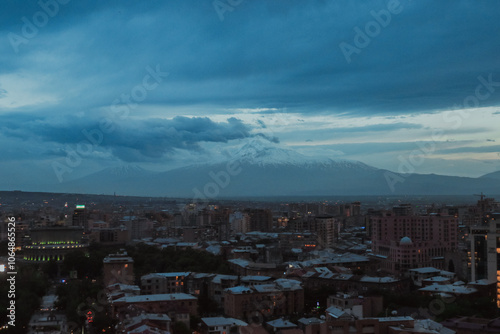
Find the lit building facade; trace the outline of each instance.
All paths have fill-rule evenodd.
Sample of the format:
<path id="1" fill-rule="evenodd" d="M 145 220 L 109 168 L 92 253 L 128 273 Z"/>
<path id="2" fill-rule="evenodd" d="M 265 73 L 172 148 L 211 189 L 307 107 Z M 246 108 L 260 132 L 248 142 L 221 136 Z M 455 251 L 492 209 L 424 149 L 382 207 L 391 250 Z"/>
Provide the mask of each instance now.
<path id="1" fill-rule="evenodd" d="M 500 308 L 500 214 L 491 217 L 489 223 L 489 231 L 487 235 L 487 252 L 488 282 L 496 282 L 496 293 L 497 307 Z"/>
<path id="2" fill-rule="evenodd" d="M 458 245 L 458 219 L 453 216 L 430 215 L 422 216 L 407 216 L 385 215 L 371 218 L 372 238 L 372 252 L 382 259 L 381 264 L 382 269 L 393 274 L 402 274 L 413 268 L 428 267 L 433 267 L 444 270 L 448 269 L 444 260 L 445 253 L 456 250 Z"/>
<path id="3" fill-rule="evenodd" d="M 143 294 L 154 294 L 177 293 L 181 293 L 186 291 L 184 284 L 186 277 L 190 275 L 190 272 L 171 272 L 169 273 L 153 273 L 145 275 L 141 277 L 141 285 Z"/>
<path id="4" fill-rule="evenodd" d="M 75 226 L 82 227 L 86 229 L 88 228 L 87 224 L 88 222 L 88 218 L 87 211 L 85 207 L 85 205 L 76 205 L 76 207 L 74 211 L 73 210 L 72 222 L 72 226 Z"/>
<path id="5" fill-rule="evenodd" d="M 470 262 L 470 280 L 474 281 L 488 278 L 488 269 L 487 236 L 489 232 L 489 227 L 472 227 L 470 235 L 470 252 L 468 255 L 468 259 Z"/>
<path id="6" fill-rule="evenodd" d="M 62 261 L 67 253 L 77 249 L 87 250 L 88 245 L 83 238 L 83 227 L 76 227 L 55 226 L 51 227 L 46 227 L 34 228 L 30 230 L 31 243 L 23 247 L 24 253 L 24 260 L 32 262 L 41 262 L 54 260 L 57 261 Z"/>

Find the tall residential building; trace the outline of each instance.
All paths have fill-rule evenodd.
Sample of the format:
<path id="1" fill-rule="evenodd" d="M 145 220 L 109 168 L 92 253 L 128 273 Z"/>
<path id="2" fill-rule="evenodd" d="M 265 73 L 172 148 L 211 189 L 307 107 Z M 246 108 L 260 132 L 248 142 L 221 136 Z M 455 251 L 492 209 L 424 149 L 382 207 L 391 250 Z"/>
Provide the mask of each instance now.
<path id="1" fill-rule="evenodd" d="M 230 213 L 229 220 L 230 225 L 233 232 L 234 233 L 245 233 L 249 232 L 249 228 L 250 218 L 248 214 L 238 211 L 231 214 Z"/>
<path id="2" fill-rule="evenodd" d="M 272 230 L 273 222 L 273 218 L 271 210 L 259 209 L 250 209 L 245 211 L 247 212 L 250 218 L 250 231 L 257 231 L 268 232 Z"/>
<path id="3" fill-rule="evenodd" d="M 396 216 L 411 216 L 413 213 L 413 208 L 411 204 L 401 204 L 392 208 L 394 209 L 392 210 Z"/>
<path id="4" fill-rule="evenodd" d="M 489 230 L 487 236 L 487 260 L 488 282 L 496 282 L 497 307 L 500 308 L 500 214 L 494 214 L 489 217 Z"/>
<path id="5" fill-rule="evenodd" d="M 337 240 L 339 235 L 340 229 L 340 221 L 332 216 L 326 215 L 322 215 L 314 218 L 314 219 L 310 224 L 310 228 L 312 232 L 316 232 L 317 236 L 317 243 L 319 247 L 326 248 L 333 247 Z"/>
<path id="6" fill-rule="evenodd" d="M 76 207 L 73 213 L 72 222 L 72 226 L 75 226 L 82 227 L 86 230 L 88 229 L 87 224 L 88 219 L 87 215 L 87 211 L 85 207 L 85 205 L 76 205 Z"/>
<path id="7" fill-rule="evenodd" d="M 489 227 L 472 227 L 470 235 L 470 254 L 468 254 L 468 259 L 470 263 L 470 280 L 474 281 L 482 279 L 487 279 L 488 275 L 487 236 L 489 231 Z"/>
<path id="8" fill-rule="evenodd" d="M 383 270 L 395 274 L 401 274 L 406 273 L 408 269 L 423 267 L 434 267 L 439 269 L 448 270 L 447 265 L 444 260 L 445 252 L 457 250 L 458 219 L 452 216 L 431 215 L 417 216 L 386 214 L 381 216 L 371 217 L 372 241 L 372 252 L 382 259 L 381 265 Z"/>

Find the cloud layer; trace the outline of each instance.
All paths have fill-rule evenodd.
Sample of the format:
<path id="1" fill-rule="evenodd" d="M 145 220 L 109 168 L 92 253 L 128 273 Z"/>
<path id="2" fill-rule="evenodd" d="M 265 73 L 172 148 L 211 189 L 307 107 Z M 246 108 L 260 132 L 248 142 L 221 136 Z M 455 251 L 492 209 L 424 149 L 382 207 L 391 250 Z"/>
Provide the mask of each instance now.
<path id="1" fill-rule="evenodd" d="M 485 166 L 481 171 L 487 172 L 500 168 L 496 161 L 498 133 L 494 126 L 500 111 L 500 45 L 498 39 L 500 3 L 459 0 L 434 1 L 378 0 L 368 2 L 338 1 L 265 0 L 230 2 L 225 11 L 215 8 L 213 1 L 78 1 L 44 0 L 35 3 L 6 0 L 0 14 L 0 154 L 4 160 L 0 165 L 0 172 L 12 173 L 15 165 L 30 163 L 44 173 L 51 162 L 63 160 L 68 151 L 87 139 L 83 132 L 98 129 L 103 118 L 110 118 L 115 129 L 103 134 L 102 142 L 94 146 L 81 168 L 83 173 L 101 169 L 113 163 L 142 163 L 164 167 L 210 159 L 225 149 L 253 136 L 261 136 L 311 154 L 333 154 L 396 170 L 399 156 L 408 156 L 418 142 L 429 143 L 433 129 L 441 129 L 447 135 L 427 158 L 420 171 L 466 175 L 477 175 L 472 163 Z M 455 109 L 466 109 L 467 115 L 453 114 L 460 123 L 447 121 L 446 112 Z M 115 106 L 127 108 L 127 117 L 115 115 Z M 150 69 L 159 69 L 168 75 L 156 79 Z M 347 55 L 342 46 L 349 45 L 354 51 Z"/>

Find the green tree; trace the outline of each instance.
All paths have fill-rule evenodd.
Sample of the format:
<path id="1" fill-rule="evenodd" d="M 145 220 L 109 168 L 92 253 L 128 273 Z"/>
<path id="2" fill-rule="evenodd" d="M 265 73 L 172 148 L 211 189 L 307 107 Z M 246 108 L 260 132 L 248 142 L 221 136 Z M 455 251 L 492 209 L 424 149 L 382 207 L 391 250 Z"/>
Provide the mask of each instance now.
<path id="1" fill-rule="evenodd" d="M 174 321 L 172 328 L 173 334 L 191 334 L 191 332 L 187 326 L 182 322 L 178 321 L 176 321 L 175 323 Z"/>
<path id="2" fill-rule="evenodd" d="M 89 259 L 85 252 L 81 250 L 76 250 L 66 254 L 61 266 L 61 274 L 64 276 L 69 276 L 70 271 L 76 270 L 77 272 L 78 278 L 82 278 L 88 275 L 90 266 Z"/>
<path id="3" fill-rule="evenodd" d="M 50 279 L 54 279 L 57 277 L 59 270 L 59 266 L 56 260 L 50 260 L 42 265 L 42 270 Z"/>

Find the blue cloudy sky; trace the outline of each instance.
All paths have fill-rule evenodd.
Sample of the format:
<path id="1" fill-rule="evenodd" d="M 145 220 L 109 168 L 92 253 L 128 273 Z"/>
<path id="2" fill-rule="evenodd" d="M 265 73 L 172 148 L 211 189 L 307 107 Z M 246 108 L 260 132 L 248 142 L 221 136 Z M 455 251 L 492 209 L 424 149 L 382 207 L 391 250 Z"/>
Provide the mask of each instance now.
<path id="1" fill-rule="evenodd" d="M 26 188 L 38 182 L 59 182 L 53 167 L 63 168 L 65 180 L 79 177 L 105 168 L 131 164 L 154 170 L 162 170 L 201 161 L 209 161 L 255 137 L 296 150 L 306 155 L 358 160 L 377 167 L 397 171 L 402 160 L 419 157 L 415 172 L 467 176 L 477 176 L 500 169 L 500 38 L 500 3 L 483 1 L 430 1 L 274 0 L 92 1 L 66 0 L 16 1 L 4 1 L 0 15 L 0 174 L 14 188 Z"/>

